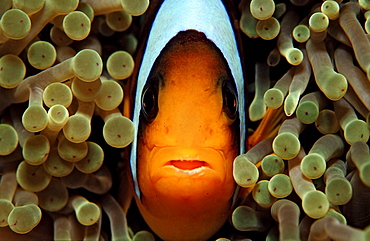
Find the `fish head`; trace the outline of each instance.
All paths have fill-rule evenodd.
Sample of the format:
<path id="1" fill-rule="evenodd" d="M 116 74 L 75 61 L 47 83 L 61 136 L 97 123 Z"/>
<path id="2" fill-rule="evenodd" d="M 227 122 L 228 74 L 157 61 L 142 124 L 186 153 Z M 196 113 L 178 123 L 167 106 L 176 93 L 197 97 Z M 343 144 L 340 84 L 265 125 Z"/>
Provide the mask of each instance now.
<path id="1" fill-rule="evenodd" d="M 238 102 L 236 90 L 229 68 L 221 53 L 216 48 L 203 34 L 195 31 L 187 31 L 179 34 L 177 38 L 166 47 L 154 65 L 142 95 L 142 109 L 140 117 L 138 149 L 138 181 L 143 196 L 162 194 L 168 198 L 172 196 L 176 198 L 194 198 L 223 194 L 226 199 L 230 199 L 235 189 L 234 180 L 232 174 L 232 164 L 239 151 L 238 120 Z"/>
<path id="2" fill-rule="evenodd" d="M 138 206 L 147 222 L 158 233 L 167 228 L 174 222 L 173 218 L 177 219 L 182 216 L 184 222 L 180 226 L 189 230 L 197 226 L 205 229 L 202 233 L 212 232 L 221 225 L 226 218 L 231 206 L 231 202 L 236 186 L 232 173 L 233 161 L 239 153 L 239 129 L 238 98 L 236 86 L 227 63 L 222 54 L 212 42 L 206 38 L 204 34 L 193 30 L 189 30 L 180 33 L 166 45 L 154 64 L 141 96 L 141 106 L 140 121 L 138 129 L 137 161 L 138 171 L 138 183 L 141 194 Z M 214 216 L 216 224 L 208 220 Z"/>
<path id="3" fill-rule="evenodd" d="M 233 178 L 233 162 L 236 156 L 245 152 L 245 103 L 243 71 L 233 24 L 222 1 L 218 0 L 189 0 L 185 1 L 165 0 L 160 5 L 149 30 L 148 38 L 143 47 L 142 57 L 137 67 L 137 77 L 132 78 L 135 82 L 130 89 L 136 91 L 130 103 L 133 103 L 132 118 L 135 128 L 135 134 L 130 153 L 130 172 L 135 201 L 143 218 L 152 230 L 163 240 L 207 240 L 220 229 L 229 217 L 239 189 Z"/>

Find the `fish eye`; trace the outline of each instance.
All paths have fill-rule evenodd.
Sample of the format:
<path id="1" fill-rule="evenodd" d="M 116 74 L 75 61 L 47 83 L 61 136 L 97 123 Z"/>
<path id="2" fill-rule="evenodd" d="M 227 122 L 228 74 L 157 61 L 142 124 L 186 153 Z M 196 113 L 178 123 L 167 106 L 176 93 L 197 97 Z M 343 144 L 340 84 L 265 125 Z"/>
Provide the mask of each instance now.
<path id="1" fill-rule="evenodd" d="M 148 122 L 152 121 L 157 115 L 158 111 L 158 90 L 157 85 L 156 85 L 150 81 L 144 86 L 144 88 L 141 100 L 141 111 L 143 115 Z"/>
<path id="2" fill-rule="evenodd" d="M 222 92 L 223 98 L 223 110 L 227 115 L 229 118 L 234 120 L 236 117 L 238 110 L 238 101 L 235 87 L 229 82 L 227 80 L 223 86 Z"/>

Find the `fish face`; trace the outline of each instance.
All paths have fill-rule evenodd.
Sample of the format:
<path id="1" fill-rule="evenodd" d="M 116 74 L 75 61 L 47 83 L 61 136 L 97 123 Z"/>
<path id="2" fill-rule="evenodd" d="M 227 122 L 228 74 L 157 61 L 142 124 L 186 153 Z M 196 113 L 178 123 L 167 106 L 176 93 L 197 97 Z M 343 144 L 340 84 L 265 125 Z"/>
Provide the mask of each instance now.
<path id="1" fill-rule="evenodd" d="M 233 26 L 225 6 L 221 0 L 189 0 L 185 1 L 165 0 L 160 5 L 151 26 L 137 74 L 137 78 L 132 78 L 136 90 L 133 103 L 132 117 L 135 128 L 135 136 L 131 146 L 130 159 L 130 172 L 135 201 L 143 217 L 152 230 L 163 240 L 207 240 L 220 229 L 230 215 L 232 203 L 237 195 L 237 189 L 232 174 L 232 167 L 234 158 L 245 151 L 245 142 L 246 136 L 244 82 L 241 60 Z"/>
<path id="2" fill-rule="evenodd" d="M 144 218 L 155 232 L 165 239 L 177 239 L 193 230 L 201 235 L 213 233 L 224 223 L 219 220 L 225 220 L 229 211 L 233 194 L 236 186 L 232 174 L 233 159 L 239 154 L 239 137 L 238 98 L 234 81 L 229 68 L 221 53 L 214 44 L 201 33 L 192 30 L 179 33 L 164 49 L 153 66 L 149 79 L 143 89 L 141 100 L 141 107 L 137 155 L 138 159 L 138 181 L 141 194 L 141 199 L 138 205 Z M 168 236 L 168 229 L 171 225 L 181 236 Z M 205 229 L 201 232 L 198 228 Z M 209 221 L 213 219 L 218 222 Z"/>

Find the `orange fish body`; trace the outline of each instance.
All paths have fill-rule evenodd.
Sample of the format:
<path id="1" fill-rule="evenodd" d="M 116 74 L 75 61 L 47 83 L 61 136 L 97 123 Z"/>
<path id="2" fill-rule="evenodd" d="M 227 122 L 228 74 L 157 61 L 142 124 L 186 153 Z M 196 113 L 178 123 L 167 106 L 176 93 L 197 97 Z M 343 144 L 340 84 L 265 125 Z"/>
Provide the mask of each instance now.
<path id="1" fill-rule="evenodd" d="M 188 26 L 175 27 L 174 34 L 164 37 L 158 33 L 157 25 L 164 13 L 172 9 L 179 18 L 181 14 L 186 15 L 185 7 L 201 5 L 206 6 L 214 3 L 218 6 L 210 9 L 218 14 L 217 9 L 225 11 L 224 20 L 230 21 L 222 4 L 217 0 L 194 0 L 184 3 L 172 0 L 166 0 L 160 7 L 152 28 L 138 75 L 135 105 L 133 120 L 137 127 L 135 139 L 132 146 L 130 164 L 136 202 L 143 217 L 152 230 L 164 240 L 206 240 L 219 230 L 228 217 L 236 187 L 232 174 L 233 159 L 244 150 L 244 106 L 244 84 L 241 67 L 234 36 L 232 35 L 231 52 L 226 53 L 230 47 L 225 48 L 218 45 L 230 41 L 219 40 L 201 27 L 197 28 L 196 19 L 191 20 Z M 227 31 L 232 34 L 231 24 L 227 22 Z M 203 24 L 211 28 L 209 24 L 210 19 Z M 164 22 L 168 21 L 168 16 L 165 16 Z"/>

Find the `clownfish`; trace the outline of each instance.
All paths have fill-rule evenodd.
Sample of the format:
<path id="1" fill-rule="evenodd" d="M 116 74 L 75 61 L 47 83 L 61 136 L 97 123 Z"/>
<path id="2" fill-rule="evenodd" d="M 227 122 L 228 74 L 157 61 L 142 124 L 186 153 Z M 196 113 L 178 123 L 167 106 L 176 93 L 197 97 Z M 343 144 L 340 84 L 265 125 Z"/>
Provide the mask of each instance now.
<path id="1" fill-rule="evenodd" d="M 221 0 L 164 0 L 160 5 L 151 26 L 140 64 L 134 76 L 135 81 L 130 113 L 135 127 L 135 134 L 130 153 L 130 173 L 135 201 L 145 221 L 156 234 L 164 240 L 207 240 L 220 229 L 228 218 L 238 188 L 233 178 L 232 170 L 235 157 L 245 152 L 245 103 L 243 70 L 233 26 L 225 6 Z"/>

